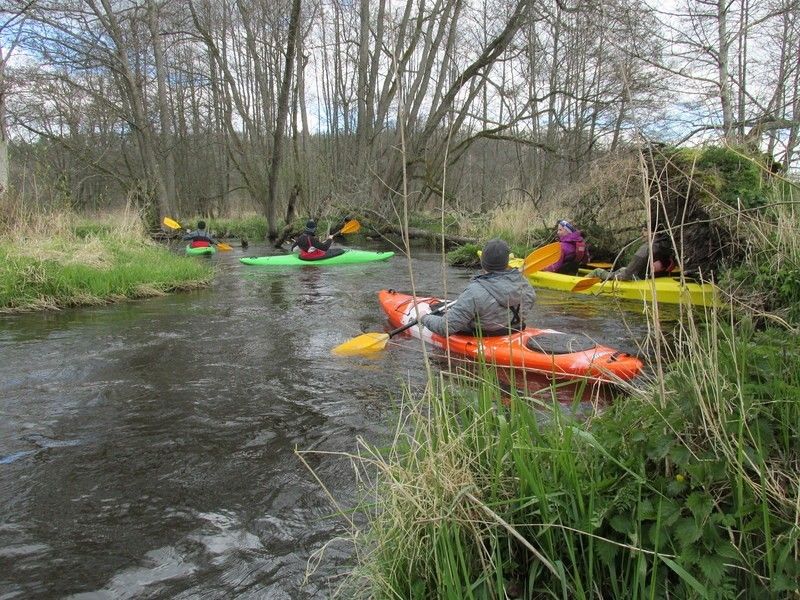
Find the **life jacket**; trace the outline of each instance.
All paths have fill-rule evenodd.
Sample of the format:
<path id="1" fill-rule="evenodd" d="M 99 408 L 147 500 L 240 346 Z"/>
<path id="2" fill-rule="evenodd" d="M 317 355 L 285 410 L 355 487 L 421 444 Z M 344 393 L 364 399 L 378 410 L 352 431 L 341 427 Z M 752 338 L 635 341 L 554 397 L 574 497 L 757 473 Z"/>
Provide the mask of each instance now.
<path id="1" fill-rule="evenodd" d="M 587 247 L 585 240 L 580 240 L 574 242 L 575 250 L 575 255 L 574 260 L 577 264 L 582 265 L 586 264 L 589 260 L 589 255 Z"/>
<path id="2" fill-rule="evenodd" d="M 297 239 L 296 243 L 300 250 L 299 257 L 302 260 L 315 260 L 326 257 L 326 251 L 315 247 L 312 244 L 312 236 L 306 233 L 302 233 Z"/>

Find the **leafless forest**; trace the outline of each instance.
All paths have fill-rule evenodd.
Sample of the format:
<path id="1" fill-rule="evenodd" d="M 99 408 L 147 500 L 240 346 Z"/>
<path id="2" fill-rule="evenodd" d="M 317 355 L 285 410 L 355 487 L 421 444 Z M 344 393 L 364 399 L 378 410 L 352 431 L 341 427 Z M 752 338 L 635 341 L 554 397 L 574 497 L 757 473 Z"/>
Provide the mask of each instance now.
<path id="1" fill-rule="evenodd" d="M 595 160 L 646 142 L 694 144 L 712 140 L 761 148 L 790 170 L 798 166 L 800 11 L 797 0 L 692 0 L 652 6 L 637 0 L 583 1 L 563 0 L 223 0 L 2 0 L 0 31 L 0 187 L 24 202 L 95 210 L 134 201 L 153 216 L 233 213 L 253 209 L 266 216 L 272 238 L 288 213 L 323 215 L 328 207 L 354 205 L 385 212 L 406 191 L 414 209 L 442 205 L 462 213 L 483 212 L 505 202 L 549 200 L 560 186 L 582 180 Z"/>

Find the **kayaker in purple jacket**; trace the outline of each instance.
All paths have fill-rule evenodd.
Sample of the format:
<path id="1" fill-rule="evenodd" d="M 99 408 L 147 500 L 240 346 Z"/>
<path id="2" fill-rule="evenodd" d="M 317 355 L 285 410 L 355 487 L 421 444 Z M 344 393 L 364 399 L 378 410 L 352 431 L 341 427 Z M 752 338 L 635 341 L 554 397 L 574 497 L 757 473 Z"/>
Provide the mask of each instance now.
<path id="1" fill-rule="evenodd" d="M 545 271 L 571 275 L 577 274 L 580 266 L 586 264 L 590 258 L 586 247 L 586 243 L 580 231 L 575 228 L 568 220 L 559 220 L 557 226 L 557 234 L 561 247 L 561 256 L 557 262 L 543 269 Z"/>

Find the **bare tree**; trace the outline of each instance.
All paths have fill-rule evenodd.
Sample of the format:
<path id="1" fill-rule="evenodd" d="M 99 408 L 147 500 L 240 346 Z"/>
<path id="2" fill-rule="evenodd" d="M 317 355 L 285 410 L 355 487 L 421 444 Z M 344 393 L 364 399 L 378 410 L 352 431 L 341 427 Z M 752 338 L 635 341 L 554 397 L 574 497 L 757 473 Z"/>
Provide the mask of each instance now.
<path id="1" fill-rule="evenodd" d="M 6 76 L 6 67 L 11 56 L 20 41 L 28 9 L 32 2 L 9 14 L 9 18 L 0 24 L 0 199 L 4 196 L 8 188 L 9 178 L 8 147 L 8 129 L 6 119 L 6 100 L 8 92 L 8 82 Z M 4 50 L 2 42 L 5 39 L 9 39 L 8 47 Z"/>
<path id="2" fill-rule="evenodd" d="M 285 63 L 278 100 L 276 126 L 274 132 L 272 163 L 270 168 L 267 201 L 267 212 L 268 236 L 270 240 L 275 240 L 277 236 L 276 221 L 276 195 L 278 172 L 281 165 L 283 150 L 283 140 L 289 108 L 289 96 L 292 84 L 293 67 L 296 57 L 296 49 L 300 18 L 300 12 L 301 4 L 300 0 L 293 0 L 288 27 Z"/>

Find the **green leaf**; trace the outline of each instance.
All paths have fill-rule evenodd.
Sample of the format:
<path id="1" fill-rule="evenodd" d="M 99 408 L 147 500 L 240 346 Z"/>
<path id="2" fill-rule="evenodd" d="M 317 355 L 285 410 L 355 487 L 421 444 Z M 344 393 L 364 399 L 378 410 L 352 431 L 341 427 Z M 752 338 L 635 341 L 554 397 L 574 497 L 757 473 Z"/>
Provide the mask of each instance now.
<path id="1" fill-rule="evenodd" d="M 711 583 L 715 585 L 719 584 L 722 579 L 725 570 L 723 558 L 716 554 L 712 554 L 708 555 L 702 556 L 698 562 L 698 565 L 705 576 Z"/>
<path id="2" fill-rule="evenodd" d="M 674 497 L 679 495 L 686 490 L 687 486 L 687 481 L 679 481 L 675 479 L 671 479 L 666 486 L 666 490 L 668 494 Z"/>
<path id="3" fill-rule="evenodd" d="M 710 592 L 695 578 L 682 567 L 672 560 L 668 558 L 661 556 L 661 560 L 683 580 L 703 597 L 706 598 L 711 596 Z"/>
<path id="4" fill-rule="evenodd" d="M 675 443 L 675 438 L 671 436 L 662 435 L 652 440 L 647 449 L 647 455 L 650 460 L 660 460 L 666 457 Z"/>
<path id="5" fill-rule="evenodd" d="M 655 508 L 651 499 L 649 498 L 645 498 L 638 504 L 638 514 L 640 519 L 655 519 L 656 515 Z"/>
<path id="6" fill-rule="evenodd" d="M 612 517 L 609 522 L 613 529 L 620 533 L 627 534 L 631 533 L 633 529 L 633 525 L 632 521 L 630 517 L 626 515 L 617 514 Z"/>
<path id="7" fill-rule="evenodd" d="M 675 527 L 675 534 L 682 546 L 687 546 L 695 541 L 700 537 L 702 530 L 697 525 L 696 521 L 692 518 L 683 517 L 678 521 Z"/>
<path id="8" fill-rule="evenodd" d="M 723 540 L 714 548 L 715 552 L 724 559 L 729 559 L 729 561 L 738 560 L 740 559 L 740 554 L 732 544 L 728 540 Z"/>
<path id="9" fill-rule="evenodd" d="M 713 499 L 706 494 L 699 492 L 693 492 L 687 499 L 686 504 L 693 514 L 698 524 L 699 524 L 706 520 L 713 509 Z"/>
<path id="10" fill-rule="evenodd" d="M 669 454 L 670 457 L 676 465 L 683 467 L 687 464 L 691 456 L 690 452 L 685 446 L 681 445 L 677 445 L 672 447 Z"/>
<path id="11" fill-rule="evenodd" d="M 611 567 L 614 563 L 619 550 L 617 545 L 604 541 L 599 541 L 595 543 L 595 548 L 597 555 L 600 559 L 607 567 Z"/>
<path id="12" fill-rule="evenodd" d="M 669 499 L 663 499 L 659 505 L 660 519 L 662 523 L 667 526 L 671 526 L 677 521 L 681 513 L 681 508 L 679 504 L 673 500 Z"/>

